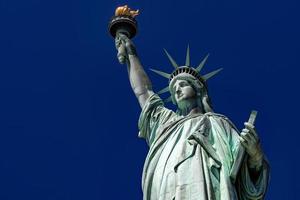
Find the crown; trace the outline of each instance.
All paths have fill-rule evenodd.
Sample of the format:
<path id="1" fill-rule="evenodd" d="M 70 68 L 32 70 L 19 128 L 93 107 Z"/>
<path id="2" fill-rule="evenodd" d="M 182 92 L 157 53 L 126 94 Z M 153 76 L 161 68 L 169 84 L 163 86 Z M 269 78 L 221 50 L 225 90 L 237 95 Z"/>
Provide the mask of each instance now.
<path id="1" fill-rule="evenodd" d="M 209 54 L 204 58 L 196 68 L 191 67 L 190 64 L 190 54 L 189 45 L 187 48 L 185 65 L 183 66 L 179 66 L 176 62 L 167 51 L 167 50 L 164 49 L 165 52 L 172 65 L 175 69 L 171 74 L 164 72 L 159 70 L 151 69 L 150 70 L 165 78 L 169 79 L 169 85 L 158 92 L 158 94 L 162 94 L 167 92 L 171 92 L 171 96 L 163 101 L 168 102 L 172 101 L 172 95 L 171 91 L 170 90 L 171 86 L 175 83 L 177 78 L 181 77 L 182 78 L 193 78 L 197 80 L 202 84 L 206 86 L 206 81 L 215 75 L 223 69 L 224 68 L 220 68 L 204 75 L 200 75 L 200 72 L 204 66 L 208 58 Z"/>

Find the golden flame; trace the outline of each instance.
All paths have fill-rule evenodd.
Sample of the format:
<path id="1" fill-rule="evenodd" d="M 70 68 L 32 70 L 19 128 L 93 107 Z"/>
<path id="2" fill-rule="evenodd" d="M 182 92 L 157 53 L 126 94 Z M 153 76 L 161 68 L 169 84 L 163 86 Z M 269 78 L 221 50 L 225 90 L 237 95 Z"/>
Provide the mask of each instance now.
<path id="1" fill-rule="evenodd" d="M 115 12 L 115 16 L 119 16 L 124 15 L 129 16 L 134 18 L 135 17 L 139 14 L 139 10 L 132 10 L 126 5 L 122 6 L 121 6 L 117 8 L 116 8 Z"/>

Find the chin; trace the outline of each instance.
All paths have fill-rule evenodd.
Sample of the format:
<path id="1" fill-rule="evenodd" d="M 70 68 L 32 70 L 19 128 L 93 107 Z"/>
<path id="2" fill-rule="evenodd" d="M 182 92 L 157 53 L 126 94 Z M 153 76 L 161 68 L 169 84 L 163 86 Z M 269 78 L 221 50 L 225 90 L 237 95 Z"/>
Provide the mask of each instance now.
<path id="1" fill-rule="evenodd" d="M 186 107 L 184 106 L 188 104 L 188 101 L 186 99 L 180 98 L 182 99 L 178 99 L 177 102 L 178 107 L 180 104 L 180 107 Z"/>
<path id="2" fill-rule="evenodd" d="M 181 98 L 176 100 L 177 104 L 181 104 L 186 100 Z"/>

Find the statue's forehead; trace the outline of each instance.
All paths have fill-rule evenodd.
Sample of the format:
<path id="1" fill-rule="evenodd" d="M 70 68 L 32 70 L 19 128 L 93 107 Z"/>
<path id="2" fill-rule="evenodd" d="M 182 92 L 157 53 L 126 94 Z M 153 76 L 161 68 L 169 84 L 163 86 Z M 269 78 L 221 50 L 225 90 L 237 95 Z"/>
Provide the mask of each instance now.
<path id="1" fill-rule="evenodd" d="M 186 78 L 182 77 L 178 77 L 175 81 L 174 79 L 174 83 L 171 88 L 173 91 L 175 88 L 175 86 L 183 82 L 184 83 L 190 84 L 188 80 Z"/>
<path id="2" fill-rule="evenodd" d="M 182 82 L 189 83 L 186 79 L 182 78 L 178 78 L 177 81 L 176 79 L 174 85 L 178 84 Z"/>

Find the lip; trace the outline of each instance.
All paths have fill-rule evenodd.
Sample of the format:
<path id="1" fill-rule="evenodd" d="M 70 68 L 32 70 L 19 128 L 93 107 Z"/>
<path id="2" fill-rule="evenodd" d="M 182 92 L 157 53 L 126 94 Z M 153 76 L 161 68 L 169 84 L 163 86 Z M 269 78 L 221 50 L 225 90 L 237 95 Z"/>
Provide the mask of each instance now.
<path id="1" fill-rule="evenodd" d="M 177 99 L 179 99 L 184 95 L 182 93 L 177 95 Z"/>

